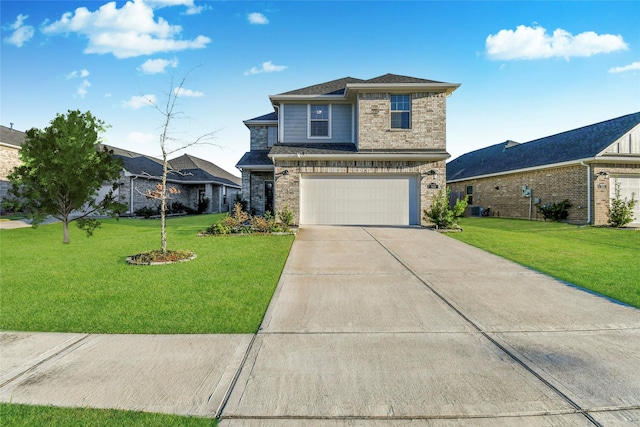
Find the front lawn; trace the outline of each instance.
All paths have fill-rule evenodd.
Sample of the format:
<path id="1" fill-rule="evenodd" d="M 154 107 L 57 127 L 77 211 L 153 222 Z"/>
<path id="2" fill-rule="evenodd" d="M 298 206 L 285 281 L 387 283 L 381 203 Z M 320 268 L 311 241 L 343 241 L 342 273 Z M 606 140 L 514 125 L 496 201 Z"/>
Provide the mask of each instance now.
<path id="1" fill-rule="evenodd" d="M 122 219 L 118 221 L 106 220 L 90 239 L 73 224 L 70 228 L 71 244 L 63 246 L 61 223 L 37 227 L 0 231 L 0 307 L 0 329 L 7 330 L 62 332 L 159 334 L 180 333 L 253 333 L 257 331 L 276 286 L 293 241 L 293 236 L 256 235 L 242 236 L 198 237 L 197 232 L 222 219 L 222 214 L 167 219 L 168 248 L 194 251 L 198 257 L 191 262 L 156 266 L 133 266 L 126 263 L 126 256 L 160 248 L 159 220 Z"/>
<path id="2" fill-rule="evenodd" d="M 3 425 L 16 427 L 20 426 L 77 427 L 89 426 L 98 427 L 102 426 L 141 427 L 215 427 L 218 423 L 216 419 L 209 419 L 130 411 L 83 408 L 64 408 L 2 403 L 0 407 L 0 417 Z"/>
<path id="3" fill-rule="evenodd" d="M 640 231 L 585 226 L 581 227 L 560 223 L 543 222 L 492 218 L 463 218 L 460 223 L 464 232 L 447 234 L 452 237 L 573 284 L 640 308 Z"/>

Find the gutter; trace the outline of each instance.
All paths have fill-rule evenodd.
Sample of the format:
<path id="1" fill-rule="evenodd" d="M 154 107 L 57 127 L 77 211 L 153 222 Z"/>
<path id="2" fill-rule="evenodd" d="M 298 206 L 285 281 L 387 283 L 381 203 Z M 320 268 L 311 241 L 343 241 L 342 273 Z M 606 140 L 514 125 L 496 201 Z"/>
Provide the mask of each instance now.
<path id="1" fill-rule="evenodd" d="M 529 172 L 537 170 L 542 170 L 567 166 L 576 165 L 581 165 L 586 161 L 594 162 L 602 159 L 594 158 L 586 158 L 584 159 L 579 159 L 553 164 L 548 164 L 531 167 L 528 168 L 516 169 L 481 175 L 470 176 L 458 179 L 447 180 L 447 183 L 452 183 L 470 180 L 471 179 L 480 179 L 493 177 L 513 174 L 518 173 Z"/>
<path id="2" fill-rule="evenodd" d="M 587 216 L 587 223 L 591 225 L 592 221 L 591 216 L 592 218 L 592 176 L 591 178 L 592 172 L 591 165 L 587 164 L 581 160 L 580 165 L 587 167 L 587 182 L 588 196 L 587 203 L 588 207 Z"/>
<path id="3" fill-rule="evenodd" d="M 297 160 L 301 161 L 306 160 L 323 160 L 328 161 L 332 160 L 345 161 L 371 161 L 375 160 L 382 161 L 396 161 L 400 160 L 419 161 L 436 161 L 445 160 L 451 156 L 447 153 L 436 153 L 432 154 L 416 153 L 360 153 L 338 154 L 309 154 L 295 153 L 293 154 L 269 154 L 269 158 L 281 160 Z"/>

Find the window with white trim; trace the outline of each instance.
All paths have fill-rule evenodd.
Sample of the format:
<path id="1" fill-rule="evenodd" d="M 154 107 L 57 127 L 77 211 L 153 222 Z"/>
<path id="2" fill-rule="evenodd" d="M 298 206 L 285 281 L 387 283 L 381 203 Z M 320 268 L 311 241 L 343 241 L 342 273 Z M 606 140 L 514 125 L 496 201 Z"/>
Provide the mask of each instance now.
<path id="1" fill-rule="evenodd" d="M 391 95 L 391 129 L 410 129 L 411 125 L 411 102 L 410 95 Z"/>
<path id="2" fill-rule="evenodd" d="M 311 104 L 309 106 L 308 115 L 309 119 L 308 134 L 309 138 L 330 138 L 330 122 L 331 112 L 330 105 L 324 104 Z"/>

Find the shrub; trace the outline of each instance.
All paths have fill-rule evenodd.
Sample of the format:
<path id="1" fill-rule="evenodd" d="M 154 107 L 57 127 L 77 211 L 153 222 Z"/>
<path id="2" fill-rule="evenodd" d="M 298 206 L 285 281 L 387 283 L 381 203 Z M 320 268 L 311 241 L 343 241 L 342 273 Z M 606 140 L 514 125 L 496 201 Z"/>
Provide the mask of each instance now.
<path id="1" fill-rule="evenodd" d="M 545 221 L 548 220 L 555 221 L 555 222 L 568 219 L 569 214 L 568 209 L 573 205 L 566 199 L 558 203 L 549 203 L 542 205 L 537 206 L 538 210 L 543 216 Z"/>
<path id="2" fill-rule="evenodd" d="M 167 208 L 168 213 L 173 213 L 173 214 L 177 213 L 186 212 L 186 208 L 181 202 L 177 201 L 168 205 L 168 210 Z"/>
<path id="3" fill-rule="evenodd" d="M 145 206 L 134 211 L 134 215 L 143 217 L 147 219 L 154 215 L 158 215 L 158 210 L 150 207 L 149 206 Z"/>
<path id="4" fill-rule="evenodd" d="M 270 212 L 266 212 L 265 217 L 257 216 L 253 216 L 251 219 L 251 224 L 253 231 L 267 233 L 273 232 L 277 232 L 281 231 L 280 227 L 276 222 L 275 218 Z"/>
<path id="5" fill-rule="evenodd" d="M 622 227 L 634 220 L 633 209 L 636 203 L 635 196 L 633 192 L 631 200 L 624 199 L 623 201 L 621 197 L 620 187 L 621 185 L 617 179 L 614 180 L 614 198 L 611 199 L 611 204 L 608 210 L 609 225 L 613 227 Z"/>
<path id="6" fill-rule="evenodd" d="M 458 219 L 463 216 L 467 205 L 467 198 L 462 199 L 458 199 L 452 208 L 449 204 L 450 189 L 448 187 L 445 193 L 442 188 L 434 197 L 432 201 L 431 209 L 424 210 L 424 219 L 433 223 L 438 228 L 446 228 L 444 229 L 458 228 Z"/>
<path id="7" fill-rule="evenodd" d="M 287 230 L 293 223 L 293 211 L 287 206 L 286 206 L 278 213 L 278 217 L 282 223 L 285 227 Z"/>
<path id="8" fill-rule="evenodd" d="M 231 232 L 231 227 L 224 225 L 221 223 L 215 223 L 209 227 L 205 230 L 207 234 L 222 235 L 230 234 Z"/>
<path id="9" fill-rule="evenodd" d="M 275 217 L 269 212 L 262 216 L 251 216 L 243 210 L 240 203 L 236 203 L 232 215 L 227 214 L 220 223 L 213 224 L 204 231 L 208 234 L 248 234 L 256 232 L 261 233 L 270 233 L 288 231 L 288 228 L 284 229 L 276 221 Z"/>
<path id="10" fill-rule="evenodd" d="M 242 210 L 246 212 L 247 210 L 248 205 L 247 201 L 242 199 L 241 195 L 238 193 L 236 193 L 234 200 L 234 208 L 236 204 L 240 204 Z"/>
<path id="11" fill-rule="evenodd" d="M 231 215 L 227 215 L 222 221 L 222 224 L 230 227 L 233 229 L 237 229 L 245 225 L 249 222 L 250 218 L 248 213 L 242 209 L 242 205 L 238 202 L 234 206 L 233 212 Z"/>

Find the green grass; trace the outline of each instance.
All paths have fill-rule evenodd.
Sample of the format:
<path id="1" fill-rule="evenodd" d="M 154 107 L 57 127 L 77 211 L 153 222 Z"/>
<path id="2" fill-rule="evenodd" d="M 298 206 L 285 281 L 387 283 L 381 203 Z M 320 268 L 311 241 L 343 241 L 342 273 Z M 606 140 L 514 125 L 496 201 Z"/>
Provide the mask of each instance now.
<path id="1" fill-rule="evenodd" d="M 200 237 L 196 233 L 219 219 L 222 215 L 203 215 L 168 219 L 168 248 L 194 251 L 198 257 L 191 262 L 156 266 L 132 266 L 125 262 L 127 256 L 161 247 L 159 221 L 130 219 L 108 220 L 89 238 L 74 225 L 70 227 L 71 244 L 63 245 L 61 224 L 11 230 L 0 230 L 0 329 L 7 330 L 98 333 L 142 333 L 157 334 L 180 333 L 253 333 L 257 331 L 276 286 L 294 237 L 265 235 Z"/>
<path id="2" fill-rule="evenodd" d="M 15 404 L 0 404 L 0 417 L 3 425 L 17 427 L 21 426 L 78 427 L 120 426 L 125 427 L 164 427 L 168 426 L 185 427 L 215 427 L 219 422 L 214 419 L 200 418 L 128 411 L 81 408 L 64 408 Z"/>
<path id="3" fill-rule="evenodd" d="M 565 281 L 636 307 L 640 308 L 640 231 L 595 227 L 581 227 L 560 223 L 543 222 L 489 218 L 466 218 L 459 222 L 464 232 L 448 234 L 449 236 Z"/>

